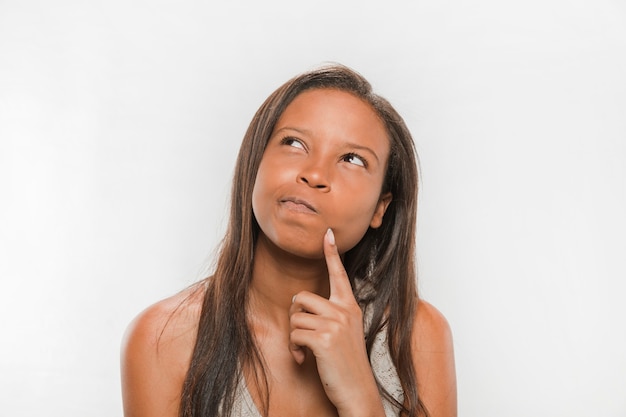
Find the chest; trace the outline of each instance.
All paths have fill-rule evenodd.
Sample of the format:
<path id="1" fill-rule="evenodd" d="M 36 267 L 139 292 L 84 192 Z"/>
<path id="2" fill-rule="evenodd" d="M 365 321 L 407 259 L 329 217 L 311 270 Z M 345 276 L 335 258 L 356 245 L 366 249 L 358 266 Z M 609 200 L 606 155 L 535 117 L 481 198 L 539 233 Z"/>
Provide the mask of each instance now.
<path id="1" fill-rule="evenodd" d="M 289 350 L 289 342 L 287 336 L 280 334 L 275 334 L 270 337 L 259 338 L 258 343 L 266 365 L 266 374 L 269 393 L 269 416 L 302 416 L 337 417 L 337 411 L 326 395 L 318 374 L 315 360 L 311 352 L 307 352 L 307 357 L 304 363 L 300 365 L 294 359 Z M 251 416 L 259 417 L 265 403 L 265 390 L 262 383 L 257 384 L 252 372 L 248 371 L 245 375 L 245 386 L 240 387 L 244 395 L 248 396 L 250 408 L 252 412 Z"/>
<path id="2" fill-rule="evenodd" d="M 289 349 L 288 332 L 269 332 L 265 329 L 260 332 L 255 332 L 258 346 L 263 356 L 269 392 L 269 416 L 296 416 L 337 417 L 337 411 L 326 395 L 318 374 L 316 364 L 312 354 L 308 352 L 306 361 L 301 366 L 296 363 Z M 372 371 L 377 379 L 388 393 L 399 402 L 403 402 L 404 394 L 387 346 L 386 330 L 382 330 L 376 336 L 370 356 Z M 265 403 L 265 388 L 255 383 L 253 372 L 244 370 L 244 380 L 240 384 L 238 397 L 243 399 L 238 406 L 239 411 L 235 410 L 234 417 L 260 417 Z M 383 405 L 387 417 L 398 417 L 399 409 L 390 401 L 383 399 Z"/>

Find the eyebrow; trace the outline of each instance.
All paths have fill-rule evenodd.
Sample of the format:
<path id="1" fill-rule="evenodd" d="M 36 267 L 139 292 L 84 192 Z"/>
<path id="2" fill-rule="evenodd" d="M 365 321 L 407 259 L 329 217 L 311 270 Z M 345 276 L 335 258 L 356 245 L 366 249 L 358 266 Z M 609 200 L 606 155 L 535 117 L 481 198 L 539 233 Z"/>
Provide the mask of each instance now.
<path id="1" fill-rule="evenodd" d="M 351 142 L 347 142 L 342 144 L 342 148 L 347 148 L 354 149 L 362 151 L 369 153 L 376 159 L 377 163 L 380 163 L 378 156 L 374 150 L 369 147 L 355 143 Z M 307 129 L 296 128 L 294 127 L 285 126 L 275 131 L 272 135 L 273 136 L 285 130 L 291 130 L 299 133 L 305 135 L 311 136 L 311 131 Z"/>
<path id="2" fill-rule="evenodd" d="M 345 144 L 346 149 L 347 148 L 355 149 L 359 150 L 369 152 L 376 160 L 378 164 L 380 162 L 377 154 L 370 148 L 366 146 L 361 145 L 349 142 Z"/>

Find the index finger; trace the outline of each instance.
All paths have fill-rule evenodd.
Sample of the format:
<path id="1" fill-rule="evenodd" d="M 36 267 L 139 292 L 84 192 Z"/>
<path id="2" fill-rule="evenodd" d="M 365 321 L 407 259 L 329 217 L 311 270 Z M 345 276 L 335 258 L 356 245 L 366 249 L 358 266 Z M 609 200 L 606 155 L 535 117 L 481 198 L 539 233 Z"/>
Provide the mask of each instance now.
<path id="1" fill-rule="evenodd" d="M 351 301 L 355 299 L 352 291 L 351 285 L 337 248 L 333 231 L 329 228 L 324 237 L 324 254 L 329 274 L 330 292 L 330 299 L 346 301 Z"/>

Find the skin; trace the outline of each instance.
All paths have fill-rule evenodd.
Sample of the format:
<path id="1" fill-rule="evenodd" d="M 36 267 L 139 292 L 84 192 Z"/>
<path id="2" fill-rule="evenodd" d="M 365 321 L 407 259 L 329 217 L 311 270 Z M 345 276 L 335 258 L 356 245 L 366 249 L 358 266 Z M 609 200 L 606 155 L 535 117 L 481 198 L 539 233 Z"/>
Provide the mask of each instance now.
<path id="1" fill-rule="evenodd" d="M 335 232 L 340 253 L 344 252 L 358 243 L 369 227 L 379 227 L 392 195 L 380 196 L 389 152 L 389 141 L 383 124 L 369 105 L 348 93 L 334 90 L 314 90 L 302 93 L 288 106 L 279 119 L 265 150 L 258 172 L 253 193 L 253 210 L 265 238 L 260 240 L 260 244 L 274 244 L 285 253 L 279 256 L 288 257 L 292 255 L 318 261 L 311 264 L 318 267 L 317 273 L 326 273 L 322 249 L 322 239 L 329 227 Z"/>
<path id="2" fill-rule="evenodd" d="M 287 108 L 279 120 L 264 153 L 253 190 L 253 209 L 261 230 L 256 245 L 248 309 L 253 332 L 267 365 L 270 388 L 269 415 L 318 416 L 385 416 L 366 352 L 361 311 L 353 295 L 340 255 L 353 247 L 370 227 L 379 227 L 384 220 L 384 213 L 393 196 L 381 193 L 390 144 L 383 124 L 368 104 L 346 92 L 331 90 L 311 90 L 300 94 Z M 196 287 L 149 307 L 129 326 L 122 353 L 122 388 L 125 417 L 176 416 L 182 386 L 193 348 L 202 299 L 201 287 Z M 430 304 L 420 301 L 416 314 L 412 352 L 419 383 L 419 394 L 433 417 L 456 416 L 456 385 L 451 334 L 445 318 Z M 252 383 L 252 369 L 243 372 L 256 405 L 261 404 L 260 389 Z"/>

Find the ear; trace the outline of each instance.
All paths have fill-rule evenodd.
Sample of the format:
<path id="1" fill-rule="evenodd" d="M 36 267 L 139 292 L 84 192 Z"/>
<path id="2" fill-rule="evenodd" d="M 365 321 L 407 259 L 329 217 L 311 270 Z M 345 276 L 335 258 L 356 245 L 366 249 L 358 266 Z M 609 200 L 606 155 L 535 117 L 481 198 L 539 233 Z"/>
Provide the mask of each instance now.
<path id="1" fill-rule="evenodd" d="M 388 206 L 392 200 L 392 194 L 389 192 L 381 195 L 378 202 L 376 207 L 372 218 L 370 223 L 370 227 L 376 229 L 382 225 L 383 217 L 386 211 Z"/>

